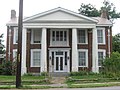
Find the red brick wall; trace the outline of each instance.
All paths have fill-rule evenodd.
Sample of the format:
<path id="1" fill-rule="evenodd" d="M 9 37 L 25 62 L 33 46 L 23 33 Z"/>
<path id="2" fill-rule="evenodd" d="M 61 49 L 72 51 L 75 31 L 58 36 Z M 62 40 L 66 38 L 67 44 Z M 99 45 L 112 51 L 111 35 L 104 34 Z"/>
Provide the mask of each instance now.
<path id="1" fill-rule="evenodd" d="M 79 72 L 80 70 L 84 70 L 91 71 L 92 69 L 92 34 L 91 30 L 88 30 L 87 34 L 88 36 L 87 41 L 88 39 L 88 44 L 78 44 L 78 49 L 87 49 L 88 51 L 88 68 L 86 67 L 78 67 Z"/>

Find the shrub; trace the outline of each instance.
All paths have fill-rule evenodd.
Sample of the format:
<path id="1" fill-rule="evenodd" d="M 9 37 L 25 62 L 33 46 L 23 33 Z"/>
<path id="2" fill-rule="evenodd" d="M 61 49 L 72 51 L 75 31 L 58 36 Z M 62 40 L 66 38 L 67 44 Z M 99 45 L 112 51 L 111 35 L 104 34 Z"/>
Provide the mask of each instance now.
<path id="1" fill-rule="evenodd" d="M 16 64 L 16 62 L 6 61 L 8 60 L 3 60 L 2 65 L 0 65 L 0 74 L 3 75 L 15 75 L 16 73 L 16 67 L 17 69 Z"/>
<path id="2" fill-rule="evenodd" d="M 90 75 L 96 75 L 96 73 L 88 71 L 81 71 L 77 72 L 70 72 L 70 74 L 68 75 L 73 76 L 77 76 Z"/>
<path id="3" fill-rule="evenodd" d="M 41 74 L 39 75 L 44 76 L 48 76 L 48 73 L 46 72 L 41 72 Z"/>
<path id="4" fill-rule="evenodd" d="M 103 62 L 102 69 L 102 73 L 108 77 L 113 77 L 117 78 L 120 77 L 120 53 L 116 52 L 114 52 L 112 53 L 110 58 L 108 57 L 107 56 Z"/>
<path id="5" fill-rule="evenodd" d="M 8 61 L 4 60 L 2 66 L 2 74 L 5 75 L 12 75 L 12 65 L 11 61 Z"/>
<path id="6" fill-rule="evenodd" d="M 0 75 L 1 75 L 3 71 L 2 70 L 2 65 L 0 65 Z"/>

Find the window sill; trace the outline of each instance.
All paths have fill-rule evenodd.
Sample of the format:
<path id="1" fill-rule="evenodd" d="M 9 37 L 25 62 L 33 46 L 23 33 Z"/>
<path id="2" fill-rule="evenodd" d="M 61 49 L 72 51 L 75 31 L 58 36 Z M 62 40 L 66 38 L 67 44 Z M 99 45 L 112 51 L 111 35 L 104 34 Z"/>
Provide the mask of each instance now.
<path id="1" fill-rule="evenodd" d="M 81 45 L 87 44 L 89 43 L 76 43 L 79 44 L 83 44 Z"/>
<path id="2" fill-rule="evenodd" d="M 77 67 L 88 68 L 88 66 L 87 66 L 79 66 Z"/>
<path id="3" fill-rule="evenodd" d="M 29 66 L 32 68 L 40 68 L 40 66 Z"/>
<path id="4" fill-rule="evenodd" d="M 98 43 L 98 45 L 107 45 L 104 43 Z"/>

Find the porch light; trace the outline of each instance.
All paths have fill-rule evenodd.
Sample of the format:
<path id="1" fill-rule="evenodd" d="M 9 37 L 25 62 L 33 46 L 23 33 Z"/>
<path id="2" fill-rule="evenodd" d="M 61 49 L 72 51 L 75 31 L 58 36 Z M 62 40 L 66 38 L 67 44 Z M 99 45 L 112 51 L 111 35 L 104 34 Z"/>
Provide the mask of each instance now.
<path id="1" fill-rule="evenodd" d="M 51 60 L 52 59 L 50 55 L 49 59 Z"/>
<path id="2" fill-rule="evenodd" d="M 71 57 L 67 57 L 68 61 L 70 58 Z"/>

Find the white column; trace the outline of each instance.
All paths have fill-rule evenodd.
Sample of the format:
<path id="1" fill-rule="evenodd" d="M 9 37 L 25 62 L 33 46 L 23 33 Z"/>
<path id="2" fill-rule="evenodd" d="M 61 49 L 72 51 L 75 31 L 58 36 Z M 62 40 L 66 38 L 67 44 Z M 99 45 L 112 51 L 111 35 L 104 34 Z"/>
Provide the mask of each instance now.
<path id="1" fill-rule="evenodd" d="M 78 71 L 78 57 L 77 44 L 77 30 L 78 29 L 74 28 L 72 30 L 72 71 Z"/>
<path id="2" fill-rule="evenodd" d="M 98 49 L 97 36 L 97 29 L 95 27 L 93 30 L 93 34 L 92 32 L 93 36 L 92 43 L 93 41 L 92 46 L 92 70 L 93 72 L 98 73 L 99 69 L 98 64 Z"/>
<path id="3" fill-rule="evenodd" d="M 26 44 L 27 34 L 26 33 L 27 29 L 25 28 L 23 28 L 22 33 L 22 63 L 21 68 L 22 66 L 21 71 L 21 75 L 25 74 L 26 72 Z"/>
<path id="4" fill-rule="evenodd" d="M 46 35 L 47 33 L 45 32 L 47 32 L 46 29 L 47 28 L 42 28 L 42 35 L 41 48 L 41 72 L 47 72 L 47 41 L 46 38 L 47 40 Z"/>

